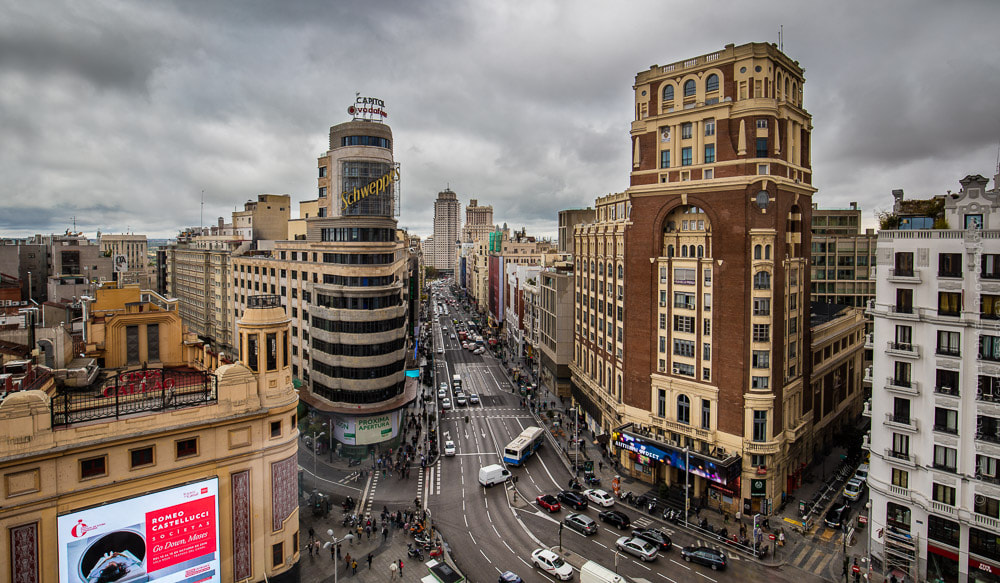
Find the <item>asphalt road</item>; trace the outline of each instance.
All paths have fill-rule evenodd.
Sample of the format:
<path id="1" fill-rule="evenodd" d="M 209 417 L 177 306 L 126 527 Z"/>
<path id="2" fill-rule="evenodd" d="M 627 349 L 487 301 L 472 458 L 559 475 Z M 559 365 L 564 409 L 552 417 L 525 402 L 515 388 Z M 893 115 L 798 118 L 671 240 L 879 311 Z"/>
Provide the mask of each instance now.
<path id="1" fill-rule="evenodd" d="M 519 406 L 520 396 L 515 394 L 500 362 L 488 353 L 478 356 L 461 347 L 461 341 L 450 337 L 456 331 L 452 319 L 465 322 L 471 318 L 444 297 L 445 307 L 435 316 L 435 388 L 447 381 L 449 398 L 455 403 L 450 380 L 455 373 L 461 376 L 466 394 L 477 393 L 481 403 L 443 411 L 440 428 L 442 443 L 449 439 L 456 443 L 456 456 L 443 458 L 429 471 L 438 484 L 427 500 L 435 521 L 451 545 L 452 555 L 470 581 L 495 581 L 500 571 L 513 570 L 527 582 L 551 581 L 549 576 L 531 567 L 531 551 L 540 547 L 559 547 L 559 522 L 570 512 L 566 509 L 551 514 L 535 505 L 536 496 L 563 490 L 571 476 L 554 443 L 548 440 L 521 468 L 509 468 L 519 482 L 485 489 L 478 484 L 478 470 L 483 466 L 500 462 L 502 448 L 526 427 L 538 424 L 528 410 Z M 584 512 L 599 523 L 598 534 L 587 537 L 567 528 L 562 530 L 561 543 L 565 549 L 614 569 L 632 580 L 680 583 L 684 581 L 720 582 L 725 581 L 802 581 L 802 572 L 793 568 L 769 569 L 742 555 L 726 552 L 731 561 L 726 571 L 716 572 L 707 567 L 686 563 L 680 559 L 679 546 L 705 544 L 688 533 L 626 505 L 614 504 L 632 519 L 633 528 L 659 527 L 670 535 L 675 547 L 648 564 L 623 553 L 616 557 L 615 540 L 630 531 L 620 531 L 599 521 L 598 512 L 604 509 L 591 507 Z M 436 352 L 438 346 L 444 346 L 443 355 Z"/>

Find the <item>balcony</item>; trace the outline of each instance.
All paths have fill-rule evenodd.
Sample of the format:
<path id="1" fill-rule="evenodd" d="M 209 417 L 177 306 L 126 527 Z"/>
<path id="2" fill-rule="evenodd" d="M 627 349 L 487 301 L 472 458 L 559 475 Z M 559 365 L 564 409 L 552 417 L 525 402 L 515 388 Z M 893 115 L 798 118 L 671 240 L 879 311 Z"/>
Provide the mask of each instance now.
<path id="1" fill-rule="evenodd" d="M 953 435 L 958 435 L 958 428 L 945 425 L 933 424 L 933 431 Z"/>
<path id="2" fill-rule="evenodd" d="M 910 493 L 909 489 L 890 484 L 888 487 L 891 494 L 897 497 L 905 499 L 910 499 Z"/>
<path id="3" fill-rule="evenodd" d="M 891 448 L 885 448 L 885 457 L 890 460 L 906 463 L 910 465 L 916 465 L 916 456 L 913 454 L 908 452 L 896 451 Z"/>
<path id="4" fill-rule="evenodd" d="M 713 442 L 715 437 L 713 432 L 688 424 L 686 424 L 655 415 L 650 414 L 650 424 L 657 425 L 674 432 L 695 437 L 703 441 Z"/>
<path id="5" fill-rule="evenodd" d="M 940 356 L 957 357 L 961 356 L 960 350 L 956 348 L 952 348 L 944 346 L 937 346 L 935 353 Z"/>
<path id="6" fill-rule="evenodd" d="M 912 305 L 905 304 L 897 305 L 888 305 L 888 313 L 889 317 L 912 320 L 919 320 L 919 311 L 915 310 Z"/>
<path id="7" fill-rule="evenodd" d="M 745 452 L 747 453 L 763 455 L 776 454 L 780 452 L 780 442 L 776 441 L 766 442 L 758 442 L 750 441 L 745 443 Z"/>
<path id="8" fill-rule="evenodd" d="M 872 414 L 871 408 L 872 404 L 871 399 L 867 399 L 869 400 L 864 401 L 864 407 L 862 415 L 870 418 Z"/>
<path id="9" fill-rule="evenodd" d="M 911 343 L 898 342 L 894 341 L 888 341 L 886 352 L 891 355 L 900 356 L 910 358 L 920 358 L 920 351 L 919 347 Z"/>
<path id="10" fill-rule="evenodd" d="M 904 379 L 899 379 L 891 377 L 887 377 L 885 387 L 885 389 L 896 392 L 905 394 L 911 396 L 919 396 L 920 392 L 919 383 L 915 381 Z"/>
<path id="11" fill-rule="evenodd" d="M 960 392 L 958 388 L 959 387 L 937 386 L 937 384 L 934 388 L 934 393 L 939 395 L 953 397 L 960 397 Z"/>
<path id="12" fill-rule="evenodd" d="M 871 440 L 870 431 L 864 434 L 863 437 L 862 449 L 871 452 Z"/>
<path id="13" fill-rule="evenodd" d="M 930 502 L 932 510 L 940 514 L 953 515 L 953 517 L 956 513 L 956 507 L 936 501 L 932 500 Z"/>
<path id="14" fill-rule="evenodd" d="M 901 269 L 889 268 L 887 280 L 894 283 L 898 283 L 917 284 L 921 283 L 920 271 L 911 269 Z"/>
<path id="15" fill-rule="evenodd" d="M 993 475 L 989 475 L 978 472 L 975 473 L 975 479 L 992 484 L 1000 485 L 1000 476 Z"/>
<path id="16" fill-rule="evenodd" d="M 868 383 L 873 383 L 874 379 L 873 378 L 873 368 L 874 367 L 870 366 L 865 369 L 863 380 L 863 382 Z"/>
<path id="17" fill-rule="evenodd" d="M 865 338 L 865 343 L 864 347 L 867 349 L 873 349 L 874 345 L 874 334 L 872 333 L 868 333 Z"/>
<path id="18" fill-rule="evenodd" d="M 805 419 L 797 427 L 785 430 L 786 436 L 789 442 L 794 442 L 803 437 L 806 433 L 807 428 L 810 424 L 810 419 Z"/>
<path id="19" fill-rule="evenodd" d="M 993 530 L 1000 530 L 1000 519 L 977 513 L 973 513 L 974 518 L 976 523 L 980 525 L 985 526 Z"/>
<path id="20" fill-rule="evenodd" d="M 886 413 L 886 424 L 887 424 L 898 429 L 902 429 L 914 432 L 918 431 L 918 420 L 908 415 L 901 415 L 890 413 Z"/>
<path id="21" fill-rule="evenodd" d="M 994 433 L 990 433 L 982 431 L 978 431 L 975 436 L 975 440 L 996 444 L 1000 444 L 1000 434 Z"/>

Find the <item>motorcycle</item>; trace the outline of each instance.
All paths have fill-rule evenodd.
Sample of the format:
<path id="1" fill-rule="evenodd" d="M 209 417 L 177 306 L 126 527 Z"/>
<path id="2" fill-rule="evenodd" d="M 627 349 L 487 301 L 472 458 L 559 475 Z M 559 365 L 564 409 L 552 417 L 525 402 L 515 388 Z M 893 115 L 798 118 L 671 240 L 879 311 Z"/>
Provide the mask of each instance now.
<path id="1" fill-rule="evenodd" d="M 411 543 L 407 543 L 407 556 L 411 558 L 417 559 L 417 560 L 422 562 L 424 558 L 420 548 L 413 548 Z"/>
<path id="2" fill-rule="evenodd" d="M 655 498 L 651 498 L 648 503 L 647 506 L 647 512 L 651 514 L 655 512 L 657 505 L 657 501 Z"/>
<path id="3" fill-rule="evenodd" d="M 361 459 L 355 459 L 353 458 L 349 460 L 349 467 L 357 466 L 361 464 L 362 463 Z"/>
<path id="4" fill-rule="evenodd" d="M 630 502 L 633 507 L 638 508 L 644 506 L 647 502 L 647 497 L 644 495 L 640 495 L 633 498 Z"/>
<path id="5" fill-rule="evenodd" d="M 414 540 L 418 545 L 423 546 L 429 546 L 431 542 L 430 536 L 425 533 L 421 533 L 414 536 Z"/>
<path id="6" fill-rule="evenodd" d="M 429 554 L 430 558 L 437 558 L 443 556 L 443 549 L 441 546 L 437 546 L 435 550 L 432 550 Z"/>

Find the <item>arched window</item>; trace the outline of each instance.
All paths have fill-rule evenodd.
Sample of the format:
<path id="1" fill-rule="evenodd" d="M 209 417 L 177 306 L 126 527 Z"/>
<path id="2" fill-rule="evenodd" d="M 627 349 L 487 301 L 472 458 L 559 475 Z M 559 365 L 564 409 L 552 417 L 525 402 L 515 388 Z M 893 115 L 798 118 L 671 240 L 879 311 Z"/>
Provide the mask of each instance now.
<path id="1" fill-rule="evenodd" d="M 591 260 L 590 265 L 590 270 L 592 274 L 595 272 L 595 267 L 596 269 L 595 262 Z"/>
<path id="2" fill-rule="evenodd" d="M 674 246 L 672 245 L 668 245 L 667 252 L 667 257 L 674 257 Z"/>
<path id="3" fill-rule="evenodd" d="M 607 274 L 610 278 L 613 274 L 613 266 L 611 262 L 607 262 Z"/>
<path id="4" fill-rule="evenodd" d="M 599 263 L 601 264 L 598 264 L 598 271 L 599 275 L 603 276 L 604 274 L 604 267 L 603 263 Z"/>
<path id="5" fill-rule="evenodd" d="M 770 273 L 763 271 L 758 271 L 754 276 L 754 289 L 761 290 L 766 290 L 770 289 Z"/>
<path id="6" fill-rule="evenodd" d="M 696 252 L 695 247 L 694 245 L 690 245 L 689 248 L 689 255 L 690 257 L 694 257 L 696 256 Z"/>
<path id="7" fill-rule="evenodd" d="M 697 248 L 697 257 L 700 258 L 704 257 L 704 246 L 700 244 Z"/>
<path id="8" fill-rule="evenodd" d="M 706 81 L 706 92 L 711 92 L 719 90 L 719 79 L 717 74 L 711 74 Z"/>
<path id="9" fill-rule="evenodd" d="M 623 265 L 618 265 L 617 270 L 617 277 L 620 279 L 624 278 L 623 277 Z"/>
<path id="10" fill-rule="evenodd" d="M 688 249 L 686 245 L 681 245 L 681 256 L 684 257 L 688 257 Z"/>
<path id="11" fill-rule="evenodd" d="M 690 401 L 688 397 L 682 394 L 677 399 L 677 419 L 679 423 L 690 424 Z"/>
<path id="12" fill-rule="evenodd" d="M 771 246 L 766 244 L 765 249 L 764 258 L 768 260 L 771 259 Z"/>
<path id="13" fill-rule="evenodd" d="M 754 248 L 754 259 L 759 261 L 762 257 L 762 246 L 757 244 Z"/>
<path id="14" fill-rule="evenodd" d="M 694 80 L 689 80 L 684 83 L 684 97 L 696 96 L 696 84 Z"/>
<path id="15" fill-rule="evenodd" d="M 672 101 L 674 98 L 674 89 L 673 85 L 668 84 L 663 90 L 663 101 Z"/>

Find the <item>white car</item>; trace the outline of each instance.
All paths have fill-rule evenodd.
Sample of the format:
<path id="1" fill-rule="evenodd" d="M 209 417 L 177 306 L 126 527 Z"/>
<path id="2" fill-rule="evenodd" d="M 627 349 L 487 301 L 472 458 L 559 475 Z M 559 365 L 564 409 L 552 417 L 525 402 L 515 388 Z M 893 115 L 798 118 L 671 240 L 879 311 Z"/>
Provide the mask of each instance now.
<path id="1" fill-rule="evenodd" d="M 444 399 L 443 399 L 441 404 L 442 408 L 443 409 L 447 410 L 452 408 L 452 405 L 450 399 L 446 398 Z"/>
<path id="2" fill-rule="evenodd" d="M 859 481 L 866 482 L 870 466 L 866 463 L 860 465 L 856 471 L 853 477 Z"/>
<path id="3" fill-rule="evenodd" d="M 584 496 L 588 498 L 593 503 L 605 507 L 610 507 L 614 505 L 614 498 L 604 490 L 598 489 L 588 489 L 583 492 Z"/>
<path id="4" fill-rule="evenodd" d="M 533 551 L 531 555 L 533 565 L 560 580 L 569 580 L 572 578 L 573 568 L 555 553 L 547 549 L 540 548 Z"/>
<path id="5" fill-rule="evenodd" d="M 854 501 L 860 498 L 864 490 L 864 482 L 856 478 L 852 478 L 845 486 L 844 491 L 845 498 Z"/>
<path id="6" fill-rule="evenodd" d="M 456 447 L 454 442 L 450 440 L 446 440 L 444 447 L 444 453 L 446 457 L 453 457 L 456 453 Z"/>

